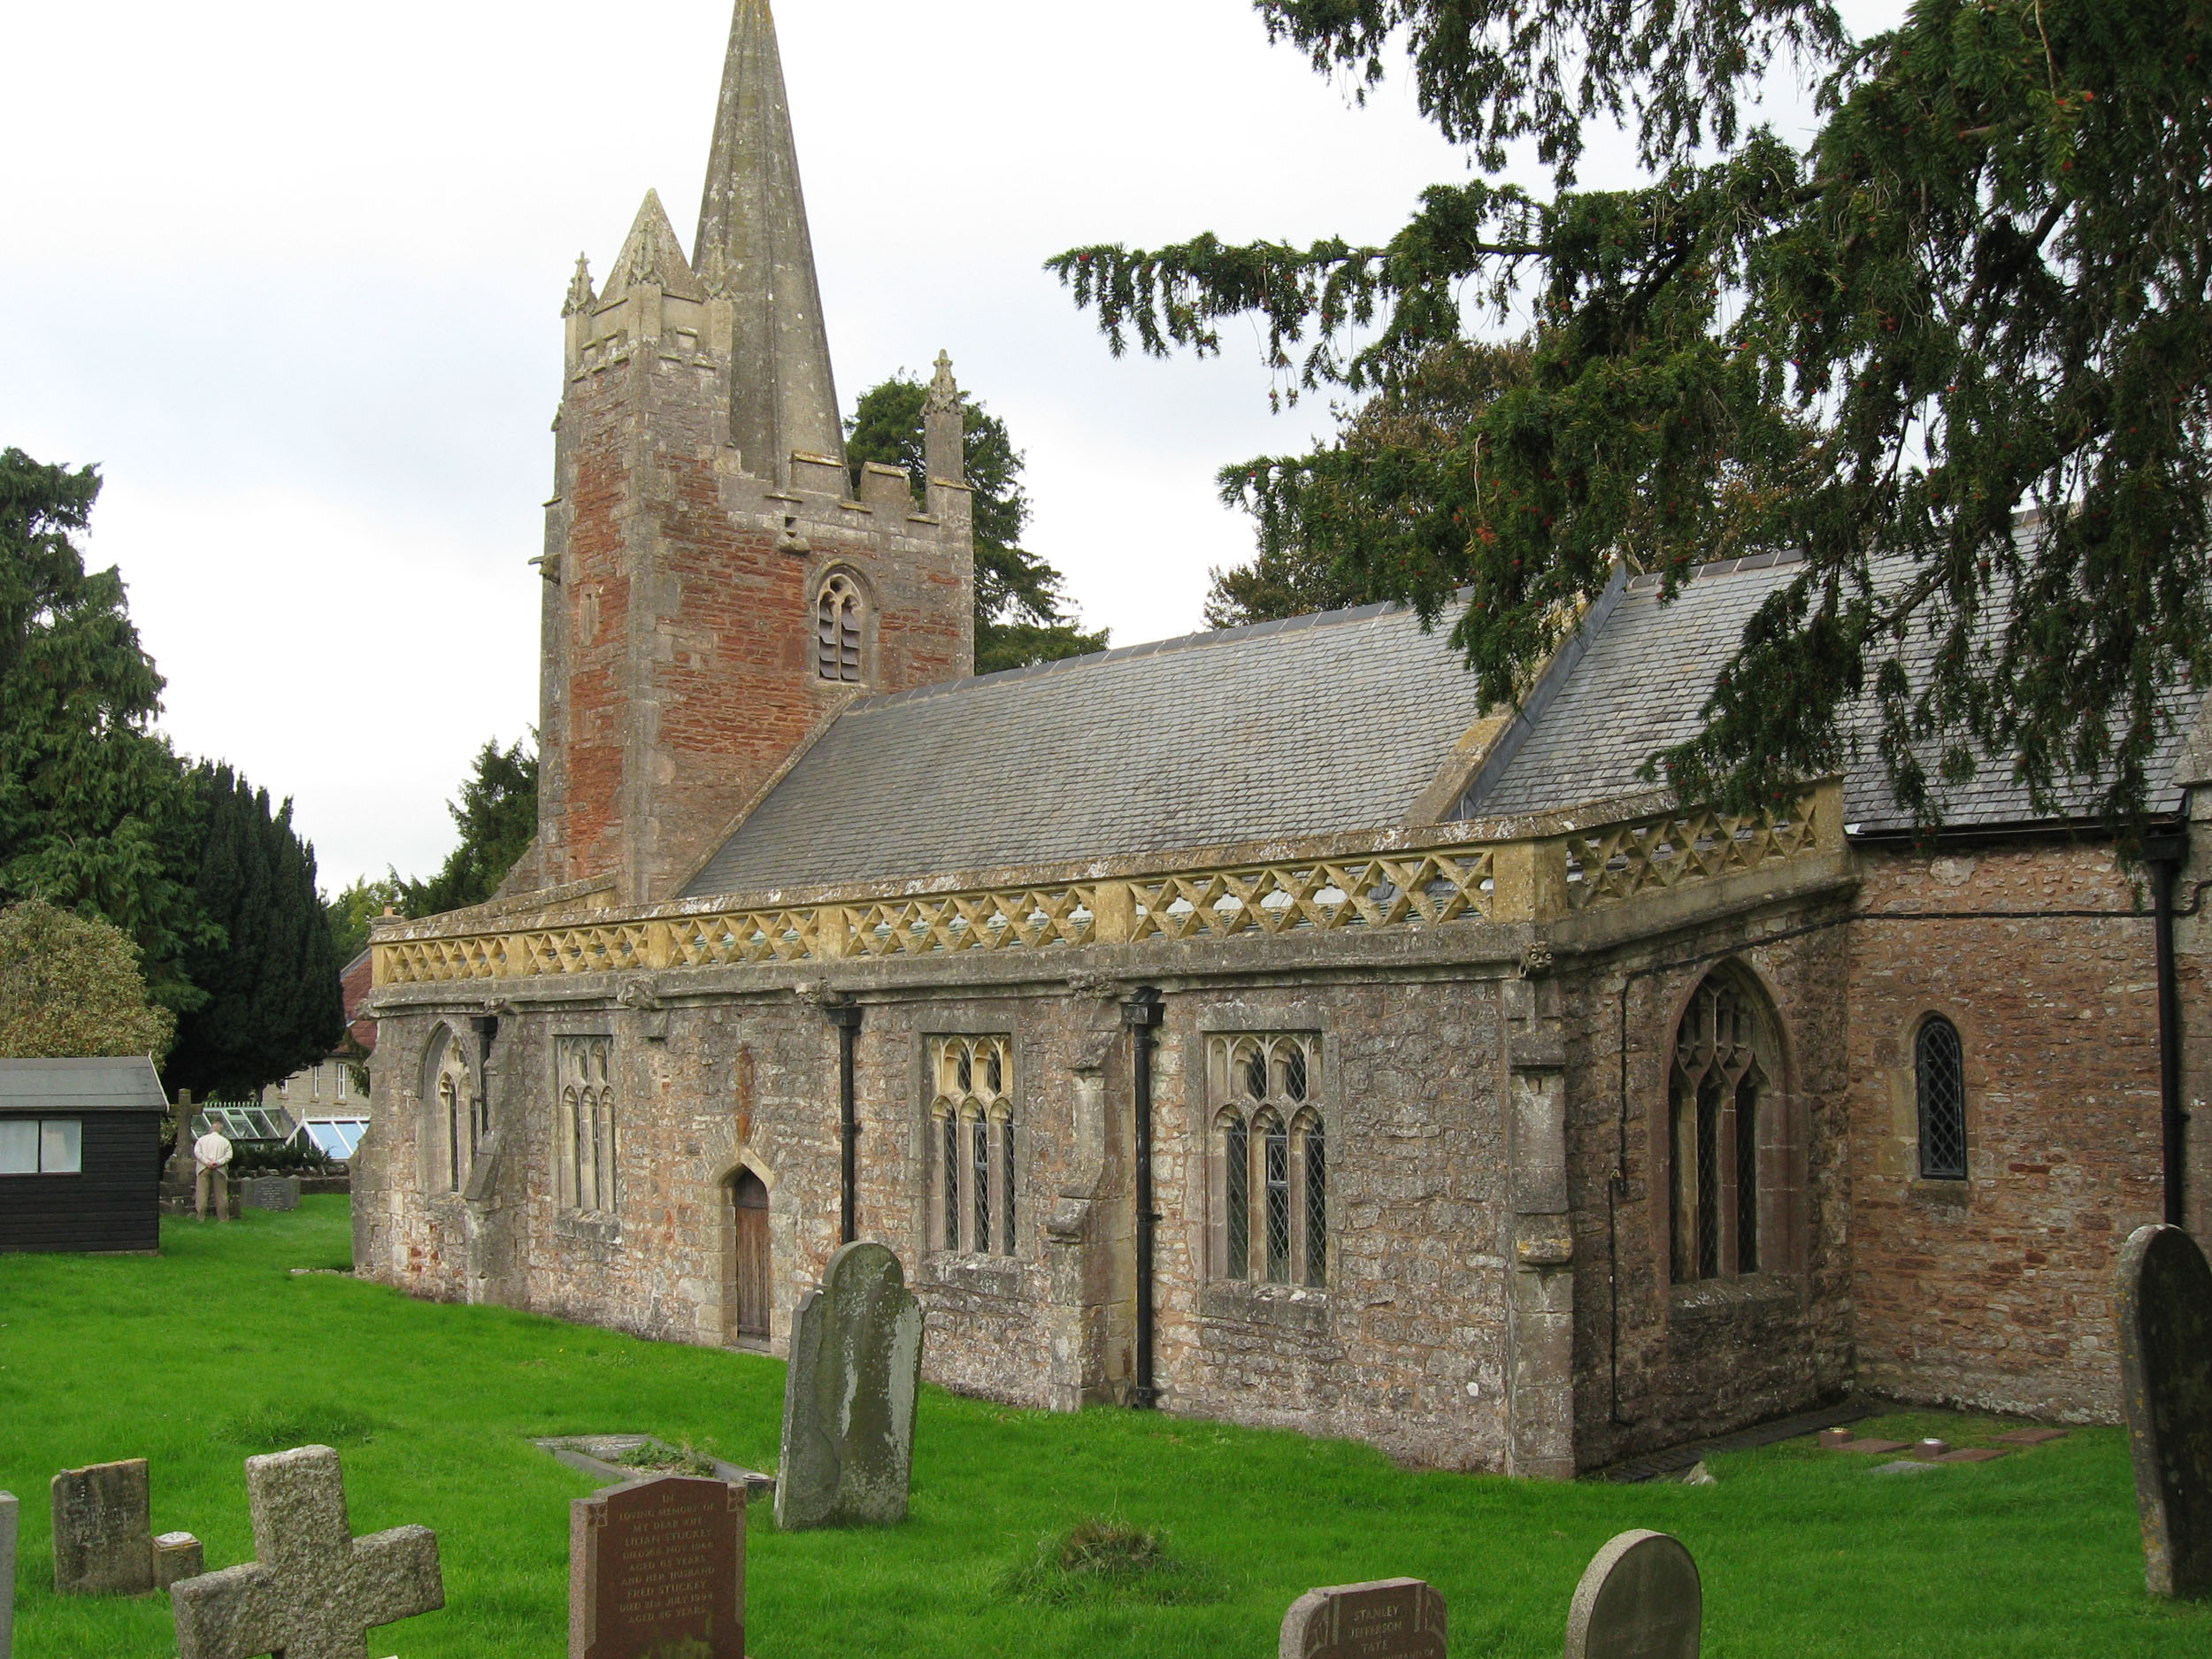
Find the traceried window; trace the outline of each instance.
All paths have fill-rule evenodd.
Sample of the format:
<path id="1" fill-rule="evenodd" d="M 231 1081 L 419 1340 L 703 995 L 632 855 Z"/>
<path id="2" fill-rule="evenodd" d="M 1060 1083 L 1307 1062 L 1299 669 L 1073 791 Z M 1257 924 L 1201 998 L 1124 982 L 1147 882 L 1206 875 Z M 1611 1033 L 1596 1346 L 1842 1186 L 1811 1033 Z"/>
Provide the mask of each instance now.
<path id="1" fill-rule="evenodd" d="M 614 1213 L 618 1208 L 618 1170 L 620 1142 L 617 1116 L 617 1092 L 611 1072 L 612 1039 L 607 1035 L 565 1035 L 556 1038 L 557 1094 L 557 1156 L 558 1202 L 564 1210 L 588 1214 Z"/>
<path id="2" fill-rule="evenodd" d="M 1324 1110 L 1319 1098 L 1319 1038 L 1314 1033 L 1224 1033 L 1209 1041 L 1210 1088 L 1215 1109 L 1211 1155 L 1213 1276 L 1235 1280 L 1323 1286 L 1328 1279 L 1328 1167 Z"/>
<path id="3" fill-rule="evenodd" d="M 1769 1020 L 1756 997 L 1734 973 L 1723 970 L 1708 978 L 1693 996 L 1677 1030 L 1670 1080 L 1672 1279 L 1679 1284 L 1756 1273 L 1770 1241 L 1763 1237 L 1763 1191 L 1762 1148 L 1771 1132 L 1773 1080 L 1778 1071 Z"/>
<path id="4" fill-rule="evenodd" d="M 1933 1014 L 1921 1026 L 1916 1044 L 1916 1075 L 1918 1114 L 1920 1175 L 1926 1179 L 1964 1180 L 1967 1177 L 1967 1142 L 1962 1046 L 1956 1027 L 1947 1018 Z"/>
<path id="5" fill-rule="evenodd" d="M 430 1125 L 445 1187 L 449 1192 L 461 1193 L 468 1184 L 480 1137 L 481 1111 L 465 1055 L 451 1035 L 447 1033 L 433 1084 Z"/>
<path id="6" fill-rule="evenodd" d="M 1010 1035 L 938 1035 L 928 1040 L 933 1090 L 930 1145 L 932 1170 L 930 1236 L 935 1248 L 947 1251 L 1002 1256 L 1017 1255 L 1016 1135 Z"/>
<path id="7" fill-rule="evenodd" d="M 831 576 L 821 589 L 817 607 L 818 678 L 826 680 L 856 683 L 863 680 L 864 601 L 857 587 L 851 578 L 841 573 Z"/>

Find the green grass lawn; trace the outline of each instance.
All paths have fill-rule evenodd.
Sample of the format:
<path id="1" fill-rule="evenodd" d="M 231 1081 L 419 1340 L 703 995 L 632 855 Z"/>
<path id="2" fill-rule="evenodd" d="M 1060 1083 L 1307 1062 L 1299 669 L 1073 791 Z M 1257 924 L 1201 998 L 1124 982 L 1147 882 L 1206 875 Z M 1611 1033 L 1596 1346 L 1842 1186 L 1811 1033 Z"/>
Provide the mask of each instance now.
<path id="1" fill-rule="evenodd" d="M 1448 1598 L 1452 1655 L 1555 1655 L 1572 1587 L 1591 1554 L 1617 1530 L 1650 1525 L 1683 1538 L 1705 1575 L 1709 1655 L 1778 1656 L 2200 1655 L 2212 1649 L 2212 1606 L 2175 1607 L 2145 1594 L 2124 1437 L 2100 1429 L 2001 1462 L 1897 1478 L 1803 1442 L 1715 1459 L 1718 1486 L 1567 1486 L 1404 1471 L 1366 1448 L 1116 1410 L 1064 1417 L 1005 1409 L 930 1390 L 921 1399 L 912 1518 L 896 1531 L 778 1535 L 764 1504 L 750 1517 L 749 1648 L 759 1659 L 873 1655 L 1265 1659 L 1289 1601 L 1314 1585 L 1410 1574 L 1431 1581 Z M 151 1459 L 155 1527 L 197 1532 L 214 1567 L 250 1557 L 242 1458 L 319 1440 L 342 1450 L 356 1531 L 426 1522 L 440 1534 L 449 1608 L 373 1638 L 372 1655 L 558 1658 L 565 1650 L 568 1503 L 593 1484 L 526 1443 L 529 1435 L 645 1431 L 764 1469 L 775 1459 L 784 1367 L 755 1356 L 664 1346 L 498 1310 L 426 1305 L 343 1277 L 289 1274 L 347 1261 L 345 1200 L 311 1197 L 301 1211 L 218 1228 L 171 1221 L 161 1258 L 0 1256 L 0 1485 L 24 1499 L 17 1650 L 23 1659 L 157 1659 L 174 1651 L 165 1600 L 68 1601 L 51 1595 L 47 1483 L 59 1468 L 142 1455 Z M 1179 1569 L 1078 1594 L 1034 1568 L 1041 1538 L 1100 1517 L 1159 1532 Z M 1969 1417 L 1914 1413 L 1868 1425 L 1896 1440 L 1932 1431 L 1971 1445 L 2008 1425 Z"/>

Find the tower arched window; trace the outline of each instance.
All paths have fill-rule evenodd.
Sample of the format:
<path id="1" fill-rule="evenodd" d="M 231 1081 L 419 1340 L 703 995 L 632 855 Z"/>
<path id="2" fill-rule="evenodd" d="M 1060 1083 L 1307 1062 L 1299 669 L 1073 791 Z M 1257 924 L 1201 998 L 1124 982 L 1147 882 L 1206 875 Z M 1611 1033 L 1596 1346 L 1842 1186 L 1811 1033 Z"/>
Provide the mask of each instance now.
<path id="1" fill-rule="evenodd" d="M 842 572 L 832 575 L 822 586 L 817 605 L 817 678 L 833 682 L 858 683 L 863 680 L 863 652 L 864 634 L 864 599 L 856 582 Z"/>
<path id="2" fill-rule="evenodd" d="M 1328 1166 L 1323 1104 L 1317 1099 L 1318 1040 L 1313 1033 L 1226 1033 L 1211 1041 L 1210 1077 L 1216 1102 L 1211 1151 L 1214 1276 L 1233 1280 L 1323 1286 L 1328 1279 Z"/>
<path id="3" fill-rule="evenodd" d="M 1759 1272 L 1776 1241 L 1768 1238 L 1767 1217 L 1778 1212 L 1768 1169 L 1769 1150 L 1779 1138 L 1778 1059 L 1770 1018 L 1755 993 L 1725 969 L 1710 975 L 1694 993 L 1678 1025 L 1670 1079 L 1671 1218 L 1672 1277 L 1677 1284 L 1731 1278 Z"/>
<path id="4" fill-rule="evenodd" d="M 1925 1179 L 1963 1180 L 1967 1176 L 1967 1140 L 1962 1047 L 1957 1027 L 1941 1015 L 1932 1015 L 1922 1025 L 1915 1045 L 1920 1174 Z"/>
<path id="5" fill-rule="evenodd" d="M 1010 1035 L 938 1036 L 930 1040 L 932 1135 L 931 1240 L 942 1251 L 1001 1256 L 1018 1255 L 1016 1126 L 1013 1099 Z"/>

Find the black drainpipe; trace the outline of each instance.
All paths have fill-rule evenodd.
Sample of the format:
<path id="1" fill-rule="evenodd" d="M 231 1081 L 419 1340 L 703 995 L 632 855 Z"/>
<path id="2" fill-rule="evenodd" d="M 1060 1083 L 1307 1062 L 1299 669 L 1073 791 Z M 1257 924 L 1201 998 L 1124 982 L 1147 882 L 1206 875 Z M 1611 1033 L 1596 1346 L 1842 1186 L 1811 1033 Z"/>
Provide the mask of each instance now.
<path id="1" fill-rule="evenodd" d="M 856 1040 L 862 1023 L 862 1009 L 857 1003 L 848 1002 L 828 1005 L 824 1011 L 839 1033 L 839 1100 L 841 1152 L 841 1243 L 850 1244 L 856 1240 L 856 1145 L 860 1132 L 856 1110 Z"/>
<path id="2" fill-rule="evenodd" d="M 1135 1378 L 1130 1402 L 1137 1409 L 1152 1409 L 1156 1403 L 1154 1349 L 1155 1299 L 1154 1294 L 1155 1214 L 1152 1161 L 1152 1031 L 1161 1024 L 1164 1010 L 1156 990 L 1144 987 L 1122 1003 L 1123 1022 L 1132 1033 L 1135 1230 Z"/>
<path id="3" fill-rule="evenodd" d="M 2186 831 L 2146 837 L 2143 852 L 2152 879 L 2155 943 L 2155 967 L 2159 1025 L 2160 1075 L 2163 1161 L 2164 1219 L 2170 1225 L 2185 1226 L 2185 1118 L 2182 1104 L 2181 1035 L 2174 941 L 2174 892 L 2188 849 Z"/>

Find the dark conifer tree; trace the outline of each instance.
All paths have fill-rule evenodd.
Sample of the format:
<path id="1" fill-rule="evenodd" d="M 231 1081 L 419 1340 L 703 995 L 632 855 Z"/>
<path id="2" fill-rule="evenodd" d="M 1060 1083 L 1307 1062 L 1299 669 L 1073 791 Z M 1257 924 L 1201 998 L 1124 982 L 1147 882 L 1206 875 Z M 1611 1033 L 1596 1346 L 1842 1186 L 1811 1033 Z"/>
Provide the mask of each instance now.
<path id="1" fill-rule="evenodd" d="M 186 967 L 207 1001 L 183 1019 L 165 1072 L 172 1087 L 189 1087 L 201 1097 L 237 1097 L 325 1058 L 344 1033 L 339 970 L 328 920 L 316 889 L 314 855 L 292 829 L 290 801 L 273 810 L 270 797 L 223 764 L 202 764 L 191 775 L 206 815 L 196 881 L 200 904 L 222 931 L 222 943 L 192 952 Z"/>
<path id="2" fill-rule="evenodd" d="M 537 831 L 538 757 L 519 740 L 503 751 L 491 740 L 477 755 L 472 777 L 463 783 L 459 800 L 448 805 L 462 839 L 436 875 L 420 882 L 395 877 L 402 910 L 410 917 L 425 917 L 480 903 L 491 898 L 517 860 L 527 850 Z"/>

